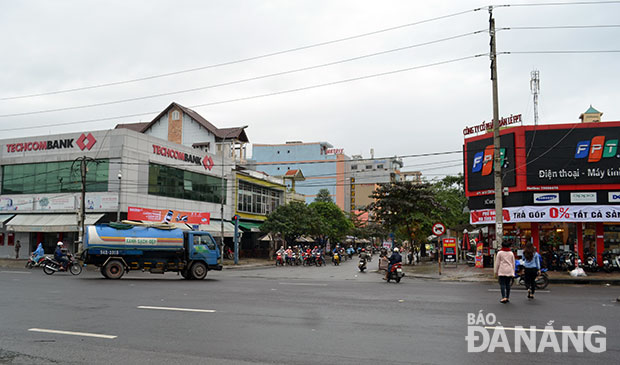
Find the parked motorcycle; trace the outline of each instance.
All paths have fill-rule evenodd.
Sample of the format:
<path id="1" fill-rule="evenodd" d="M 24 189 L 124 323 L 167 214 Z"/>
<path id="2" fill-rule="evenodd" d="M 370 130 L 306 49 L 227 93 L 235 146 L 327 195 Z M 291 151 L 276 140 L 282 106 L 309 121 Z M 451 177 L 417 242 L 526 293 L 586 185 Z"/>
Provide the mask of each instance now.
<path id="1" fill-rule="evenodd" d="M 525 283 L 523 274 L 524 270 L 521 266 L 521 260 L 516 260 L 515 265 L 515 275 L 512 279 L 510 283 L 511 287 L 516 280 L 520 286 L 525 286 Z M 549 282 L 548 273 L 547 275 L 548 268 L 541 268 L 540 270 L 541 274 L 537 277 L 535 282 L 536 284 L 536 289 L 544 289 L 548 286 Z"/>
<path id="2" fill-rule="evenodd" d="M 319 267 L 325 264 L 323 259 L 320 253 L 317 253 L 315 256 L 315 262 L 316 266 L 320 266 Z"/>
<path id="3" fill-rule="evenodd" d="M 476 258 L 475 254 L 471 252 L 467 252 L 466 255 L 466 261 L 469 266 L 475 266 L 475 258 Z"/>
<path id="4" fill-rule="evenodd" d="M 68 262 L 65 267 L 51 257 L 45 257 L 44 261 L 40 264 L 43 266 L 43 272 L 48 275 L 51 275 L 56 272 L 68 271 L 74 275 L 78 275 L 82 272 L 82 268 L 78 261 L 74 259 L 72 255 L 68 255 Z"/>
<path id="5" fill-rule="evenodd" d="M 604 271 L 608 273 L 613 271 L 616 270 L 620 270 L 620 255 L 614 254 L 613 254 L 609 251 L 605 251 L 603 254 L 603 263 L 602 267 Z"/>
<path id="6" fill-rule="evenodd" d="M 595 256 L 590 254 L 591 255 L 587 255 L 583 266 L 584 270 L 592 272 L 596 272 L 599 269 L 597 261 Z"/>
<path id="7" fill-rule="evenodd" d="M 397 263 L 393 264 L 387 278 L 387 282 L 390 282 L 390 280 L 393 280 L 399 283 L 402 277 L 406 276 L 405 275 L 402 269 L 402 264 L 400 263 Z"/>

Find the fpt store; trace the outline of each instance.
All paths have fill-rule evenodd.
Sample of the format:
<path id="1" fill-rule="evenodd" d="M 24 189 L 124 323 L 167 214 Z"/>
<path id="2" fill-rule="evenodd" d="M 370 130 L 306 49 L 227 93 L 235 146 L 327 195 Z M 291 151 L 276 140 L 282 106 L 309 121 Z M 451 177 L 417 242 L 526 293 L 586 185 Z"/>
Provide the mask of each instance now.
<path id="1" fill-rule="evenodd" d="M 582 259 L 587 253 L 596 254 L 598 264 L 602 265 L 602 255 L 605 250 L 620 253 L 620 152 L 617 145 L 620 138 L 620 122 L 591 122 L 582 123 L 511 127 L 503 129 L 500 134 L 501 158 L 504 191 L 503 198 L 503 237 L 518 247 L 531 241 L 544 256 L 553 251 L 577 251 Z M 492 134 L 488 133 L 477 137 L 466 138 L 464 151 L 466 191 L 470 213 L 470 222 L 475 225 L 489 226 L 485 244 L 490 247 L 495 237 L 495 211 L 493 169 L 493 143 Z"/>
<path id="2" fill-rule="evenodd" d="M 28 137 L 0 140 L 0 257 L 14 257 L 14 243 L 19 240 L 22 246 L 20 257 L 25 259 L 39 242 L 43 243 L 46 253 L 51 253 L 59 240 L 65 242 L 71 251 L 77 250 L 76 242 L 79 237 L 78 213 L 81 206 L 81 159 L 86 159 L 85 192 L 85 224 L 116 221 L 119 211 L 121 220 L 126 218 L 128 206 L 210 213 L 212 218 L 220 219 L 220 204 L 224 193 L 224 216 L 231 216 L 232 189 L 229 185 L 232 164 L 228 157 L 223 165 L 214 166 L 215 156 L 202 150 L 175 143 L 133 130 L 121 128 L 108 130 Z M 212 219 L 210 224 L 219 230 L 219 220 Z M 222 176 L 225 180 L 225 189 L 222 191 Z"/>

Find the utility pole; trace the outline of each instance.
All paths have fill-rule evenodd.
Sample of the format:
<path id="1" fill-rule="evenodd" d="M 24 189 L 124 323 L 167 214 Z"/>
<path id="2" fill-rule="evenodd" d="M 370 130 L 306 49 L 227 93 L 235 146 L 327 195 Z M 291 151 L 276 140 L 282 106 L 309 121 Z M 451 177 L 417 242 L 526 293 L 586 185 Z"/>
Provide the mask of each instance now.
<path id="1" fill-rule="evenodd" d="M 224 265 L 223 264 L 224 256 L 224 199 L 226 195 L 226 189 L 224 177 L 224 144 L 225 140 L 223 140 L 221 146 L 221 196 L 220 194 L 221 199 L 220 210 L 221 234 L 220 238 L 221 238 L 220 242 L 221 246 L 220 250 L 221 254 L 221 260 L 220 264 Z"/>
<path id="2" fill-rule="evenodd" d="M 493 7 L 489 5 L 489 22 L 491 73 L 493 105 L 493 130 L 494 152 L 493 160 L 494 168 L 495 202 L 495 230 L 496 234 L 495 249 L 501 246 L 503 239 L 503 213 L 502 178 L 501 169 L 499 112 L 498 97 L 497 65 L 495 21 L 493 17 Z"/>
<path id="3" fill-rule="evenodd" d="M 119 168 L 118 176 L 118 180 L 119 184 L 118 189 L 118 197 L 117 216 L 117 222 L 119 223 L 121 222 L 120 218 L 121 202 L 121 185 L 122 173 L 120 169 Z"/>
<path id="4" fill-rule="evenodd" d="M 85 204 L 86 182 L 86 172 L 87 174 L 86 162 L 87 156 L 83 156 L 80 161 L 81 186 L 81 194 L 80 217 L 80 227 L 79 238 L 80 246 L 78 250 L 80 253 L 83 247 L 83 243 L 85 232 L 84 221 L 85 223 Z"/>

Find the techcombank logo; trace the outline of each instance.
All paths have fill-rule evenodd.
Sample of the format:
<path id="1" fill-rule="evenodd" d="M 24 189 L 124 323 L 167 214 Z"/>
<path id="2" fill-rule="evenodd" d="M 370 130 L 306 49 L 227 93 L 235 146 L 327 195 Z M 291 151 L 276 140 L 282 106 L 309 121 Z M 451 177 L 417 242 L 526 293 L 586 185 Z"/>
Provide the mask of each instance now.
<path id="1" fill-rule="evenodd" d="M 481 172 L 482 177 L 490 174 L 493 170 L 494 149 L 494 145 L 488 145 L 484 150 L 475 154 L 473 159 L 472 172 L 473 173 Z M 504 162 L 505 156 L 505 148 L 500 148 L 500 166 L 506 167 Z"/>
<path id="2" fill-rule="evenodd" d="M 605 136 L 594 136 L 591 141 L 582 141 L 577 144 L 575 156 L 576 159 L 582 159 L 587 157 L 587 162 L 597 162 L 601 160 L 601 158 L 606 158 L 617 157 L 618 139 L 612 139 L 605 141 Z"/>

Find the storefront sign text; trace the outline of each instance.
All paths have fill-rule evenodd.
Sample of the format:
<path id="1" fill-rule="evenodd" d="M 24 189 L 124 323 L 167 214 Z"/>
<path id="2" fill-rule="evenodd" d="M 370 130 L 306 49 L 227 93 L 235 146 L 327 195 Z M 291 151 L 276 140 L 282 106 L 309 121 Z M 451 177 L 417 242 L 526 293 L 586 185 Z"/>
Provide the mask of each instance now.
<path id="1" fill-rule="evenodd" d="M 476 125 L 472 127 L 465 127 L 463 131 L 463 135 L 467 135 L 475 133 L 490 131 L 493 129 L 493 121 L 489 122 L 483 121 L 480 125 Z M 509 117 L 500 119 L 499 127 L 503 127 L 522 122 L 522 117 L 521 113 L 516 115 L 512 115 Z"/>
<path id="2" fill-rule="evenodd" d="M 198 156 L 185 153 L 181 151 L 170 148 L 165 147 L 156 145 L 152 145 L 154 154 L 167 157 L 178 160 L 191 163 L 198 165 L 202 165 L 206 170 L 211 170 L 214 165 L 212 158 L 210 156 L 206 156 L 202 159 Z"/>
<path id="3" fill-rule="evenodd" d="M 607 206 L 591 205 L 589 206 L 535 206 L 511 207 L 503 209 L 503 222 L 508 223 L 533 222 L 620 222 L 620 206 Z M 470 220 L 471 224 L 491 224 L 495 223 L 495 213 L 494 209 L 484 209 L 470 212 Z"/>

